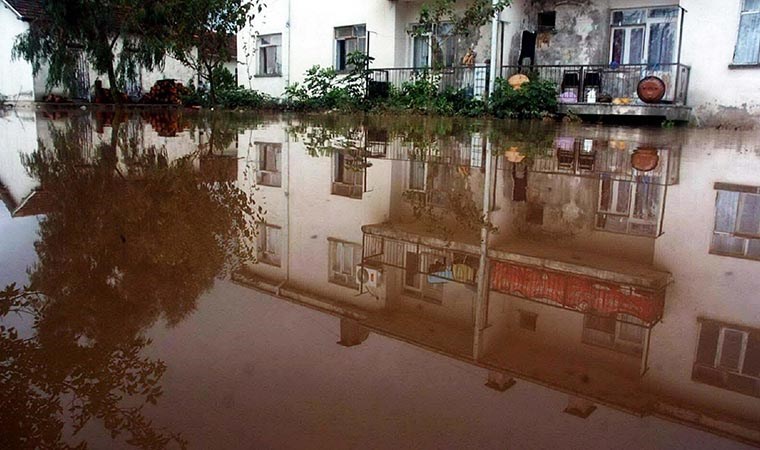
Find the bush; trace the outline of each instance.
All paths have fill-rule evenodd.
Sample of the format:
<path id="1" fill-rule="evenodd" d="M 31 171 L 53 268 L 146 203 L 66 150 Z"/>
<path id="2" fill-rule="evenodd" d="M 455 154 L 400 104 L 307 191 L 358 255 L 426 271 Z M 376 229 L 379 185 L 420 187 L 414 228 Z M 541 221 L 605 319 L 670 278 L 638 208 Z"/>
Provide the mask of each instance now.
<path id="1" fill-rule="evenodd" d="M 221 91 L 217 94 L 217 100 L 219 105 L 225 108 L 235 109 L 238 108 L 276 108 L 280 105 L 277 100 L 266 94 L 240 86 L 235 88 Z"/>
<path id="2" fill-rule="evenodd" d="M 507 83 L 506 79 L 498 78 L 494 90 L 490 97 L 490 110 L 493 115 L 502 118 L 537 118 L 555 112 L 557 107 L 557 85 L 549 80 L 534 80 L 522 85 L 520 89 L 515 89 Z"/>
<path id="3" fill-rule="evenodd" d="M 440 76 L 433 74 L 424 73 L 413 80 L 403 83 L 400 88 L 392 90 L 387 106 L 398 109 L 406 109 L 425 114 L 477 116 L 484 114 L 486 110 L 484 102 L 474 98 L 466 88 L 456 89 L 450 86 L 442 90 L 439 89 Z"/>

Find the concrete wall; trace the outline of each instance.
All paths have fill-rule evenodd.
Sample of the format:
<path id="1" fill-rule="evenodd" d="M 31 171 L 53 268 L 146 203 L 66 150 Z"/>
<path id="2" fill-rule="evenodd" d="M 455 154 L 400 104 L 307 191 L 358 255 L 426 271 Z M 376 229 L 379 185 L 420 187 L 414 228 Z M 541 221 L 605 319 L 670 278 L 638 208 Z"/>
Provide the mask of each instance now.
<path id="1" fill-rule="evenodd" d="M 3 68 L 0 77 L 0 96 L 8 97 L 7 101 L 34 101 L 32 70 L 31 64 L 23 60 L 12 60 L 12 49 L 16 36 L 28 30 L 28 24 L 19 20 L 15 14 L 2 3 L 0 3 L 0 61 L 3 61 Z"/>

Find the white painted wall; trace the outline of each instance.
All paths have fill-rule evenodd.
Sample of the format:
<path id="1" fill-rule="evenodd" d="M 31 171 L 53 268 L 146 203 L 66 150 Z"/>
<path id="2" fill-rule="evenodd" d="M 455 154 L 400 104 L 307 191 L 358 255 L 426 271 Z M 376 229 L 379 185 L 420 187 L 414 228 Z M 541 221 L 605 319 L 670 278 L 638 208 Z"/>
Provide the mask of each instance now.
<path id="1" fill-rule="evenodd" d="M 35 112 L 20 110 L 0 114 L 0 140 L 3 144 L 0 148 L 0 181 L 9 191 L 14 202 L 18 204 L 29 195 L 38 184 L 37 180 L 28 175 L 22 163 L 22 155 L 29 155 L 37 149 L 37 130 Z"/>
<path id="2" fill-rule="evenodd" d="M 3 63 L 0 73 L 0 95 L 8 97 L 7 101 L 34 101 L 32 70 L 31 64 L 23 60 L 12 60 L 12 49 L 16 36 L 28 30 L 28 24 L 19 20 L 16 15 L 0 1 L 0 59 Z"/>

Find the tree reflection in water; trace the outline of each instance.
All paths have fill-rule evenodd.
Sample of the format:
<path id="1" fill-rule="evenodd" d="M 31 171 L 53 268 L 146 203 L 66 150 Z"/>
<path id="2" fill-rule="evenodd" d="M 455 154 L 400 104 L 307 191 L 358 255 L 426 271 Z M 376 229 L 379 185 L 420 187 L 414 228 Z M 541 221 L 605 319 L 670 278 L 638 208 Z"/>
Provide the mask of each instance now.
<path id="1" fill-rule="evenodd" d="M 39 261 L 29 270 L 29 285 L 22 288 L 10 286 L 0 293 L 0 367 L 0 448 L 82 448 L 86 446 L 75 434 L 96 418 L 110 434 L 138 447 L 154 448 L 186 443 L 179 435 L 153 425 L 143 414 L 144 405 L 155 402 L 161 394 L 160 380 L 166 369 L 165 363 L 140 355 L 150 343 L 144 332 L 161 318 L 171 327 L 195 310 L 197 298 L 212 287 L 215 278 L 229 273 L 241 261 L 255 258 L 254 223 L 262 219 L 263 212 L 250 195 L 240 191 L 233 181 L 218 181 L 218 177 L 194 171 L 195 154 L 170 162 L 160 148 L 141 149 L 119 133 L 119 121 L 114 122 L 112 142 L 95 147 L 95 158 L 85 155 L 75 128 L 69 125 L 65 131 L 53 131 L 53 147 L 41 146 L 23 162 L 32 176 L 38 179 L 50 211 L 39 223 L 39 237 L 35 245 Z M 9 325 L 11 319 L 24 324 L 15 328 Z"/>

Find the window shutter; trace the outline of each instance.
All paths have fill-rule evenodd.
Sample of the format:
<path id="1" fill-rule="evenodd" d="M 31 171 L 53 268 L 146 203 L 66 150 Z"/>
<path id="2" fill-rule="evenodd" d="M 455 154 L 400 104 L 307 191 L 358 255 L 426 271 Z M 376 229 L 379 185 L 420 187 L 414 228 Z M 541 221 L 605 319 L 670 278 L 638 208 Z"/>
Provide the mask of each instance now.
<path id="1" fill-rule="evenodd" d="M 713 322 L 705 321 L 701 323 L 701 329 L 698 347 L 696 362 L 703 365 L 712 366 L 714 365 L 720 328 L 718 324 Z"/>
<path id="2" fill-rule="evenodd" d="M 756 377 L 760 377 L 760 332 L 754 331 L 749 333 L 749 336 L 745 356 L 743 371 L 744 374 Z"/>

